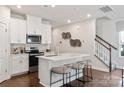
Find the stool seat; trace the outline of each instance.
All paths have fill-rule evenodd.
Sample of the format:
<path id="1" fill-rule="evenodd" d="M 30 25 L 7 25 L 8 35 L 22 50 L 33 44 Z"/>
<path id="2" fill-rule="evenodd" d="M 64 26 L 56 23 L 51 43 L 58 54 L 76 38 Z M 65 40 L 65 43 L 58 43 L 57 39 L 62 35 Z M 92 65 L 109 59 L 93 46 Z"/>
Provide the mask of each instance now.
<path id="1" fill-rule="evenodd" d="M 77 69 L 78 70 L 83 69 L 85 65 L 84 64 L 76 63 L 74 64 L 72 64 L 72 69 Z"/>
<path id="2" fill-rule="evenodd" d="M 53 72 L 59 74 L 65 74 L 69 73 L 71 69 L 67 67 L 63 66 L 65 67 L 54 67 L 50 70 Z"/>
<path id="3" fill-rule="evenodd" d="M 69 82 L 70 82 L 70 73 L 71 73 L 71 68 L 67 66 L 54 67 L 51 69 L 51 72 L 50 72 L 50 87 L 52 84 L 56 83 L 61 80 L 54 81 L 54 82 L 52 82 L 52 73 L 55 73 L 55 74 L 62 74 L 63 86 L 65 85 L 65 80 L 66 80 L 66 84 L 67 84 L 67 80 L 69 78 Z M 69 76 L 68 75 L 69 75 Z M 66 77 L 65 77 L 66 76 Z M 68 76 L 68 77 L 67 76 Z"/>
<path id="4" fill-rule="evenodd" d="M 92 63 L 93 62 L 89 59 L 81 61 L 78 61 L 78 63 L 88 65 Z"/>

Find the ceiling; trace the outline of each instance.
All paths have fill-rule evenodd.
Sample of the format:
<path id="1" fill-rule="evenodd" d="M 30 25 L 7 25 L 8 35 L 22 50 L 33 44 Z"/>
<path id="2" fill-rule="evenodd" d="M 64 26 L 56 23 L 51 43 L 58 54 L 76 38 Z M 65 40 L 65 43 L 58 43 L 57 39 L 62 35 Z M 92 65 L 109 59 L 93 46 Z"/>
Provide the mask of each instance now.
<path id="1" fill-rule="evenodd" d="M 24 14 L 28 14 L 36 16 L 39 16 L 50 21 L 50 22 L 54 27 L 63 25 L 67 24 L 67 20 L 70 19 L 72 24 L 73 23 L 80 21 L 86 20 L 88 19 L 87 14 L 89 14 L 92 16 L 89 18 L 98 18 L 106 16 L 107 17 L 111 19 L 117 19 L 124 18 L 124 14 L 123 9 L 124 11 L 124 4 L 123 6 L 119 5 L 115 6 L 110 6 L 112 9 L 112 11 L 106 13 L 102 12 L 99 8 L 104 7 L 103 5 L 57 5 L 56 7 L 52 7 L 49 5 L 50 6 L 36 5 L 23 5 L 20 9 L 18 8 L 14 5 L 9 5 L 8 7 L 14 12 Z"/>

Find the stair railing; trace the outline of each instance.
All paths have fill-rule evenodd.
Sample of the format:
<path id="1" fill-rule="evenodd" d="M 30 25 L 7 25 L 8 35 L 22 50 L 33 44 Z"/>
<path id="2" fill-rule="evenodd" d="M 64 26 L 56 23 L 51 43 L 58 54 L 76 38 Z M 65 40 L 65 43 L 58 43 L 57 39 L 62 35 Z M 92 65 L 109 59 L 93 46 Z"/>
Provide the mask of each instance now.
<path id="1" fill-rule="evenodd" d="M 95 43 L 95 56 L 102 62 L 107 66 L 109 67 L 109 72 L 113 71 L 112 70 L 112 58 L 111 60 L 112 56 L 112 49 L 118 50 L 117 49 L 117 48 L 112 45 L 97 35 L 96 34 Z"/>

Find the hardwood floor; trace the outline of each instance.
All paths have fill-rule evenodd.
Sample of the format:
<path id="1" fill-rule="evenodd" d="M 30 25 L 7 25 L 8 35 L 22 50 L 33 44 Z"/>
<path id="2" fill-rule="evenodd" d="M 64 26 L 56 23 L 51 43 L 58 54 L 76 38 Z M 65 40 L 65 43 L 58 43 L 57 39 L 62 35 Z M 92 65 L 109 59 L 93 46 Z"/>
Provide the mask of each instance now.
<path id="1" fill-rule="evenodd" d="M 80 82 L 79 86 L 80 84 L 80 88 L 81 86 L 86 87 L 121 87 L 121 70 L 116 70 L 111 73 L 112 74 L 109 73 L 96 70 L 93 70 L 93 78 L 92 82 L 88 82 L 84 84 Z"/>
<path id="2" fill-rule="evenodd" d="M 121 70 L 116 70 L 111 73 L 111 74 L 109 73 L 96 70 L 93 70 L 93 81 L 91 82 L 83 83 L 79 81 L 76 80 L 72 82 L 72 85 L 76 85 L 78 82 L 79 86 L 77 87 L 121 87 Z M 36 73 L 32 73 L 30 74 L 22 75 L 14 77 L 13 77 L 10 79 L 1 83 L 0 86 L 1 87 L 44 87 L 38 83 L 39 79 L 38 81 L 38 74 Z"/>
<path id="3" fill-rule="evenodd" d="M 1 87 L 41 87 L 43 86 L 38 83 L 39 82 L 38 77 L 38 73 L 29 73 L 31 74 L 27 74 L 13 77 L 10 79 L 1 83 L 0 86 Z"/>

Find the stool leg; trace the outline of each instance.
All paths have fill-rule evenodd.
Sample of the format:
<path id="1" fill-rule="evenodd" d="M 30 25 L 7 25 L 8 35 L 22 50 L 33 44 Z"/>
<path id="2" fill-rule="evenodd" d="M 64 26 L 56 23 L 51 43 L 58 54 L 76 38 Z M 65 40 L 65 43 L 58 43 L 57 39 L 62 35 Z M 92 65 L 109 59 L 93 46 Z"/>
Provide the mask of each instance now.
<path id="1" fill-rule="evenodd" d="M 92 71 L 92 67 L 90 67 L 91 78 L 93 81 Z"/>
<path id="2" fill-rule="evenodd" d="M 77 70 L 78 72 L 78 79 L 79 77 L 79 69 Z M 79 80 L 78 82 L 78 87 L 79 85 Z"/>
<path id="3" fill-rule="evenodd" d="M 66 73 L 66 75 L 66 83 L 67 85 L 67 81 L 68 77 Z"/>
<path id="4" fill-rule="evenodd" d="M 89 77 L 88 72 L 88 64 L 87 66 L 87 71 L 86 69 L 87 73 L 87 82 L 88 80 L 88 75 Z"/>
<path id="5" fill-rule="evenodd" d="M 76 71 L 76 80 L 78 77 L 77 76 L 78 72 L 77 68 L 75 71 Z M 78 81 L 76 83 L 78 86 Z"/>
<path id="6" fill-rule="evenodd" d="M 52 84 L 52 71 L 50 71 L 50 88 Z"/>
<path id="7" fill-rule="evenodd" d="M 63 87 L 64 85 L 64 73 L 63 75 Z"/>
<path id="8" fill-rule="evenodd" d="M 76 70 L 76 80 L 77 78 L 77 68 Z"/>
<path id="9" fill-rule="evenodd" d="M 122 70 L 122 88 L 123 86 L 123 68 Z"/>
<path id="10" fill-rule="evenodd" d="M 79 69 L 77 70 L 78 72 L 78 79 L 79 77 Z"/>
<path id="11" fill-rule="evenodd" d="M 83 76 L 83 81 L 85 81 L 85 66 L 82 70 L 82 76 L 83 74 L 82 78 Z"/>
<path id="12" fill-rule="evenodd" d="M 69 72 L 69 81 L 71 87 L 71 72 Z"/>
<path id="13" fill-rule="evenodd" d="M 71 79 L 71 72 L 69 72 L 69 82 L 71 82 L 70 77 Z"/>

